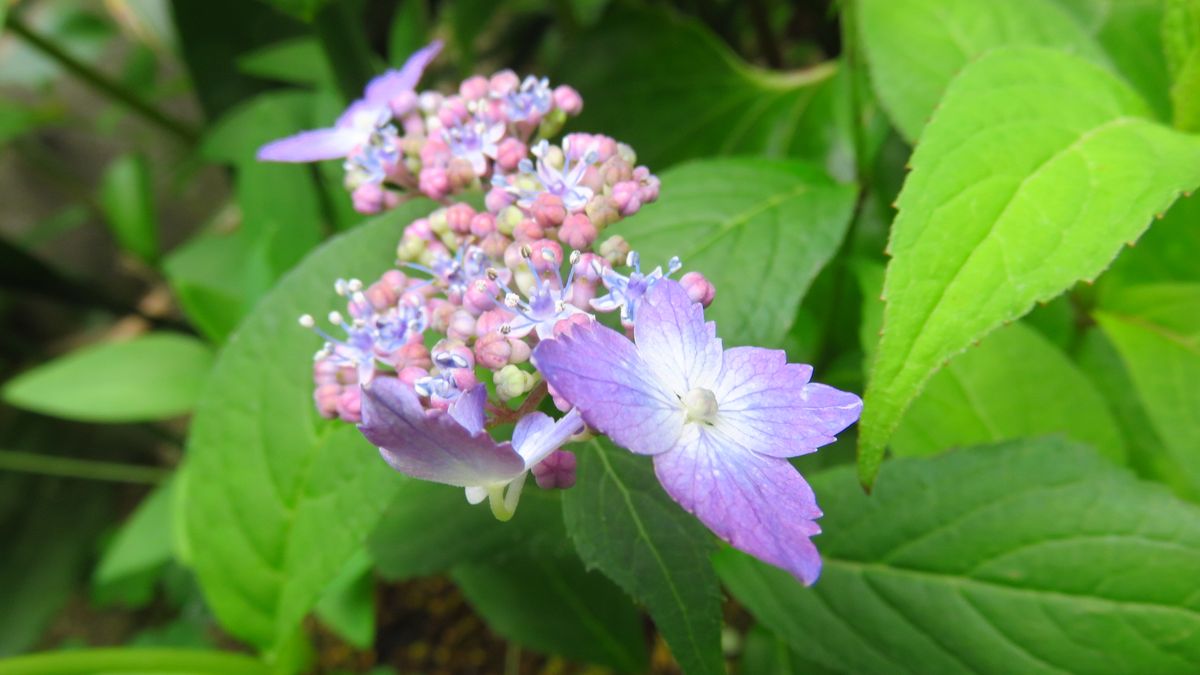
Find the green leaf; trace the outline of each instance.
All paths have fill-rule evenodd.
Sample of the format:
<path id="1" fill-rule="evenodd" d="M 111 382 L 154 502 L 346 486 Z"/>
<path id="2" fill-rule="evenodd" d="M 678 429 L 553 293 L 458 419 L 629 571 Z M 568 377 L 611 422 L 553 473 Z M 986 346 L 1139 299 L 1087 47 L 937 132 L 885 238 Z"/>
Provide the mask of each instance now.
<path id="1" fill-rule="evenodd" d="M 335 308 L 338 298 L 331 290 L 332 280 L 353 273 L 368 279 L 390 268 L 402 227 L 429 210 L 429 203 L 417 200 L 329 242 L 284 278 L 240 327 L 221 354 L 195 416 L 188 448 L 186 523 L 191 558 L 207 598 L 219 620 L 233 634 L 265 649 L 285 643 L 327 587 L 362 543 L 397 490 L 403 484 L 352 425 L 320 419 L 312 405 L 311 356 L 320 341 L 294 323 L 306 311 L 319 315 Z"/>
<path id="2" fill-rule="evenodd" d="M 1172 80 L 1177 80 L 1193 53 L 1200 45 L 1200 0 L 1165 0 L 1161 29 L 1162 39 L 1167 66 Z"/>
<path id="3" fill-rule="evenodd" d="M 210 227 L 166 256 L 163 267 L 169 282 L 192 324 L 213 342 L 223 342 L 260 297 L 270 288 L 273 275 L 269 268 L 263 244 L 254 242 L 244 228 L 230 232 Z"/>
<path id="4" fill-rule="evenodd" d="M 24 675 L 58 675 L 78 673 L 111 673 L 159 675 L 270 675 L 274 672 L 263 663 L 245 655 L 214 650 L 149 648 L 99 648 L 46 652 L 0 661 L 0 672 Z"/>
<path id="5" fill-rule="evenodd" d="M 263 0 L 282 12 L 304 21 L 312 21 L 323 5 L 331 0 Z"/>
<path id="6" fill-rule="evenodd" d="M 1111 261 L 1125 242 L 1133 241 L 1145 230 L 1152 216 L 1165 210 L 1181 191 L 1200 185 L 1200 140 L 1147 121 L 1145 106 L 1130 88 L 1095 65 L 1043 48 L 1009 47 L 992 51 L 967 67 L 946 92 L 938 116 L 925 131 L 901 195 L 889 245 L 893 257 L 886 274 L 884 324 L 860 425 L 860 476 L 867 485 L 877 471 L 885 446 L 906 408 L 938 366 L 1005 321 L 1021 317 L 1035 302 L 1049 300 L 1081 279 L 1094 279 Z"/>
<path id="7" fill-rule="evenodd" d="M 1124 463 L 1126 451 L 1120 432 L 1099 392 L 1069 359 L 1035 330 L 1018 321 L 989 335 L 978 347 L 968 350 L 931 379 L 927 387 L 907 411 L 892 440 L 892 450 L 898 456 L 929 455 L 948 448 L 1058 433 L 1091 446 L 1116 463 Z"/>
<path id="8" fill-rule="evenodd" d="M 988 0 L 860 0 L 858 29 L 871 73 L 873 85 L 882 105 L 905 138 L 914 143 L 935 112 L 944 93 L 955 76 L 978 57 L 995 48 L 1007 45 L 1041 45 L 1075 53 L 1102 64 L 1108 61 L 1097 44 L 1070 15 L 1051 0 L 1007 0 L 1003 2 Z"/>
<path id="9" fill-rule="evenodd" d="M 249 75 L 282 82 L 306 85 L 332 85 L 335 80 L 328 61 L 317 40 L 309 37 L 303 37 L 288 40 L 270 45 L 241 56 L 237 60 L 239 70 Z"/>
<path id="10" fill-rule="evenodd" d="M 717 155 L 759 155 L 803 158 L 826 167 L 832 175 L 849 181 L 855 174 L 852 116 L 848 106 L 849 79 L 839 72 L 840 66 L 832 62 L 788 74 L 768 71 L 747 65 L 701 23 L 661 10 L 614 8 L 594 30 L 586 32 L 568 46 L 555 79 L 576 86 L 585 100 L 584 110 L 574 129 L 600 129 L 637 150 L 640 162 L 656 171 L 684 160 Z M 880 144 L 887 130 L 881 115 L 873 114 L 867 119 L 871 146 Z"/>
<path id="11" fill-rule="evenodd" d="M 159 248 L 156 210 L 150 166 L 142 155 L 126 154 L 110 163 L 101 180 L 99 201 L 109 226 L 122 249 L 135 255 L 144 262 L 152 264 L 158 256 Z"/>
<path id="12" fill-rule="evenodd" d="M 844 236 L 853 210 L 855 188 L 835 183 L 815 166 L 796 161 L 729 159 L 689 163 L 663 173 L 661 199 L 611 230 L 625 237 L 641 255 L 642 265 L 663 265 L 671 256 L 680 255 L 685 269 L 702 271 L 718 291 L 707 318 L 717 321 L 720 335 L 730 343 L 777 347 L 783 342 L 805 292 L 822 267 L 832 258 Z"/>
<path id="13" fill-rule="evenodd" d="M 400 68 L 413 53 L 427 44 L 429 32 L 429 18 L 426 0 L 401 0 L 396 6 L 388 35 L 388 60 L 392 67 Z"/>
<path id="14" fill-rule="evenodd" d="M 1200 257 L 1200 198 L 1180 198 L 1132 247 L 1121 252 L 1110 268 L 1096 282 L 1101 297 L 1127 286 L 1158 282 L 1181 281 L 1200 282 L 1200 265 L 1195 264 Z"/>
<path id="15" fill-rule="evenodd" d="M 636 456 L 609 443 L 597 440 L 575 446 L 578 457 L 577 485 L 563 494 L 563 517 L 581 560 L 590 568 L 598 568 L 637 601 L 644 604 L 685 674 L 725 672 L 720 647 L 720 590 L 708 556 L 713 547 L 711 537 L 697 521 L 672 502 L 659 485 L 648 458 Z"/>
<path id="16" fill-rule="evenodd" d="M 1176 463 L 1191 494 L 1200 494 L 1200 388 L 1200 295 L 1200 284 L 1163 284 L 1129 289 L 1122 294 L 1106 299 L 1104 307 L 1094 315 L 1101 327 L 1120 353 L 1152 424 Z"/>
<path id="17" fill-rule="evenodd" d="M 93 595 L 104 601 L 117 598 L 130 605 L 142 605 L 151 599 L 159 572 L 173 557 L 173 529 L 172 506 L 174 498 L 174 482 L 166 482 L 149 494 L 122 526 L 104 553 L 92 577 Z"/>
<path id="18" fill-rule="evenodd" d="M 61 418 L 110 423 L 146 421 L 170 418 L 189 412 L 195 404 L 212 364 L 212 354 L 208 347 L 194 338 L 172 333 L 151 333 L 127 341 L 106 343 L 85 347 L 28 371 L 8 381 L 0 393 L 5 401 L 18 407 Z"/>
<path id="19" fill-rule="evenodd" d="M 527 488 L 523 493 L 516 516 L 509 522 L 499 523 L 487 507 L 467 504 L 462 489 L 423 481 L 407 481 L 387 509 L 368 541 L 369 550 L 381 575 L 390 580 L 397 581 L 448 572 L 455 564 L 498 560 L 518 549 L 549 551 L 562 548 L 566 540 L 559 497 L 556 492 Z M 428 527 L 431 522 L 439 522 L 439 527 Z"/>
<path id="20" fill-rule="evenodd" d="M 349 643 L 360 649 L 371 649 L 375 636 L 375 584 L 372 561 L 364 551 L 360 550 L 334 579 L 314 608 L 315 613 L 321 621 Z"/>
<path id="21" fill-rule="evenodd" d="M 739 664 L 739 672 L 757 675 L 822 675 L 841 672 L 821 666 L 806 659 L 789 646 L 785 640 L 759 625 L 755 625 L 746 635 L 742 654 Z"/>
<path id="22" fill-rule="evenodd" d="M 714 561 L 723 581 L 757 619 L 810 659 L 845 672 L 1030 673 L 1193 673 L 1200 667 L 1200 597 L 1192 580 L 1200 566 L 1200 509 L 1171 497 L 1160 486 L 1139 482 L 1086 447 L 1050 438 L 961 450 L 926 459 L 899 459 L 885 466 L 872 497 L 862 493 L 849 466 L 816 475 L 811 483 L 825 512 L 817 542 L 825 562 L 822 577 L 811 589 L 802 587 L 789 575 L 728 548 Z"/>
<path id="23" fill-rule="evenodd" d="M 574 552 L 550 556 L 519 550 L 505 559 L 462 564 L 455 567 L 451 575 L 472 607 L 484 618 L 490 628 L 509 640 L 537 651 L 609 667 L 621 672 L 643 672 L 646 668 L 647 655 L 640 614 L 623 592 L 599 572 L 586 570 Z"/>
<path id="24" fill-rule="evenodd" d="M 36 129 L 58 121 L 63 117 L 63 111 L 56 106 L 33 106 L 13 100 L 0 101 L 0 148 L 10 141 Z"/>

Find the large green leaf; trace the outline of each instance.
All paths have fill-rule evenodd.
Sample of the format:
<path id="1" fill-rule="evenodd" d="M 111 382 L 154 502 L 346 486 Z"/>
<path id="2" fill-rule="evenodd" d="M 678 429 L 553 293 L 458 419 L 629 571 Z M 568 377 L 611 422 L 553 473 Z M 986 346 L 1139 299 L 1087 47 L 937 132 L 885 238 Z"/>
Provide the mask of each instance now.
<path id="1" fill-rule="evenodd" d="M 1137 239 L 1155 214 L 1163 212 L 1181 191 L 1200 185 L 1200 140 L 1147 121 L 1145 105 L 1129 87 L 1098 67 L 1071 56 L 1041 48 L 1009 47 L 992 51 L 967 67 L 947 91 L 937 118 L 928 127 L 912 160 L 913 168 L 902 191 L 889 246 L 893 257 L 886 274 L 884 323 L 860 425 L 860 476 L 869 484 L 882 459 L 885 446 L 906 407 L 940 365 L 997 326 L 1024 314 L 1036 302 L 1050 299 L 1081 279 L 1092 279 L 1108 265 L 1124 243 Z"/>
<path id="2" fill-rule="evenodd" d="M 15 406 L 62 418 L 102 422 L 132 422 L 170 418 L 190 411 L 195 404 L 212 363 L 212 353 L 204 343 L 185 335 L 168 333 L 151 333 L 127 341 L 106 343 L 85 347 L 26 372 L 7 382 L 1 392 L 4 400 Z"/>
<path id="3" fill-rule="evenodd" d="M 159 572 L 173 557 L 172 507 L 174 496 L 174 482 L 166 482 L 149 494 L 122 526 L 105 551 L 93 574 L 93 595 L 102 601 L 118 599 L 129 604 L 142 605 L 151 599 Z"/>
<path id="4" fill-rule="evenodd" d="M 500 524 L 486 506 L 473 506 L 467 503 L 462 489 L 412 479 L 400 488 L 367 543 L 380 575 L 391 580 L 401 580 L 447 572 L 456 564 L 501 559 L 518 549 L 551 551 L 570 547 L 563 527 L 561 507 L 557 492 L 537 490 L 528 485 L 522 496 L 516 516 L 510 521 Z M 430 522 L 437 522 L 439 527 L 429 527 Z"/>
<path id="5" fill-rule="evenodd" d="M 1175 499 L 1160 487 L 1138 481 L 1085 446 L 1046 438 L 964 450 L 926 459 L 900 459 L 886 465 L 872 497 L 863 494 L 848 466 L 817 475 L 811 483 L 826 514 L 817 541 L 825 562 L 822 578 L 811 588 L 801 587 L 790 575 L 729 549 L 715 559 L 723 581 L 757 618 L 807 657 L 843 672 L 912 673 L 1193 673 L 1200 669 L 1200 597 L 1193 582 L 1200 565 L 1200 508 Z"/>
<path id="6" fill-rule="evenodd" d="M 1195 0 L 1168 0 L 1162 23 L 1162 34 L 1165 54 L 1171 78 L 1170 96 L 1172 100 L 1175 126 L 1185 130 L 1194 131 L 1200 130 L 1200 54 L 1200 3 Z"/>
<path id="7" fill-rule="evenodd" d="M 1096 313 L 1097 321 L 1120 353 L 1152 424 L 1176 463 L 1192 494 L 1200 494 L 1200 350 L 1200 284 L 1160 284 L 1131 288 L 1107 298 L 1102 311 Z"/>
<path id="8" fill-rule="evenodd" d="M 658 483 L 648 458 L 635 456 L 606 442 L 596 441 L 575 446 L 578 457 L 577 485 L 563 494 L 563 512 L 565 523 L 581 559 L 590 567 L 597 568 L 645 606 L 685 674 L 725 672 L 720 649 L 720 594 L 718 582 L 708 558 L 713 540 L 701 525 L 670 500 Z"/>
<path id="9" fill-rule="evenodd" d="M 1043 45 L 1077 53 L 1098 62 L 1106 61 L 1101 50 L 1075 19 L 1051 0 L 1007 0 L 1003 2 L 988 0 L 860 0 L 858 28 L 871 72 L 873 85 L 881 103 L 903 135 L 910 141 L 916 140 L 932 115 L 951 80 L 967 65 L 990 49 L 1006 45 Z"/>
<path id="10" fill-rule="evenodd" d="M 1121 252 L 1110 268 L 1096 282 L 1101 297 L 1127 286 L 1158 282 L 1182 281 L 1200 282 L 1200 265 L 1195 264 L 1200 258 L 1200 197 L 1180 198 L 1131 248 Z"/>
<path id="11" fill-rule="evenodd" d="M 571 550 L 558 555 L 546 555 L 521 549 L 505 559 L 467 563 L 455 567 L 452 576 L 473 608 L 484 618 L 490 628 L 511 641 L 542 652 L 614 668 L 620 672 L 644 672 L 647 656 L 640 614 L 623 592 L 598 571 L 587 571 Z"/>
<path id="12" fill-rule="evenodd" d="M 633 146 L 641 162 L 656 171 L 686 159 L 732 154 L 801 157 L 827 167 L 836 177 L 852 178 L 855 164 L 847 80 L 831 62 L 793 73 L 777 73 L 748 66 L 702 24 L 662 10 L 613 10 L 597 28 L 572 41 L 561 61 L 557 79 L 577 87 L 585 99 L 585 108 L 575 128 L 601 131 Z M 886 127 L 880 114 L 868 118 L 872 146 L 882 142 Z"/>
<path id="13" fill-rule="evenodd" d="M 952 447 L 1058 433 L 1090 445 L 1115 462 L 1123 463 L 1126 452 L 1121 433 L 1100 394 L 1083 373 L 1061 352 L 1035 330 L 1018 321 L 989 335 L 979 346 L 967 351 L 934 376 L 906 413 L 891 443 L 897 456 L 927 455 Z"/>
<path id="14" fill-rule="evenodd" d="M 158 227 L 150 165 L 142 155 L 128 154 L 117 158 L 106 168 L 100 187 L 99 201 L 109 226 L 122 249 L 134 254 L 147 263 L 152 263 L 158 255 Z"/>
<path id="15" fill-rule="evenodd" d="M 307 311 L 319 315 L 334 308 L 338 298 L 331 290 L 332 280 L 352 274 L 368 279 L 390 267 L 403 226 L 430 209 L 428 202 L 418 201 L 402 207 L 328 243 L 282 280 L 240 327 L 221 354 L 193 422 L 186 479 L 186 524 L 191 558 L 213 611 L 230 632 L 264 649 L 286 641 L 328 585 L 362 543 L 402 483 L 352 425 L 319 419 L 311 403 L 311 355 L 320 342 L 296 324 L 296 317 Z"/>
<path id="16" fill-rule="evenodd" d="M 853 208 L 855 189 L 834 182 L 817 167 L 798 161 L 729 159 L 690 163 L 668 171 L 662 177 L 661 199 L 611 230 L 624 236 L 641 255 L 643 265 L 665 264 L 670 256 L 680 255 L 685 269 L 702 271 L 716 286 L 717 296 L 707 315 L 718 323 L 719 334 L 731 344 L 781 345 L 805 293 L 821 268 L 832 258 L 845 234 Z"/>

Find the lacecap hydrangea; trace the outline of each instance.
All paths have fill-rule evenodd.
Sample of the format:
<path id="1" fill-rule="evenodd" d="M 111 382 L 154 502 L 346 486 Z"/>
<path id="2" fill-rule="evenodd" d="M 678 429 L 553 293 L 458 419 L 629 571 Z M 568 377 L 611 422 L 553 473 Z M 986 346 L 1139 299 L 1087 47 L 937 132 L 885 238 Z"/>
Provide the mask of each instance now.
<path id="1" fill-rule="evenodd" d="M 683 273 L 680 259 L 643 261 L 620 236 L 605 236 L 605 229 L 658 199 L 660 183 L 629 146 L 601 134 L 572 133 L 553 141 L 584 103 L 575 89 L 507 71 L 466 79 L 453 94 L 417 90 L 421 74 L 442 48 L 437 41 L 415 53 L 402 68 L 379 75 L 331 127 L 298 134 L 263 146 L 258 157 L 271 161 L 344 160 L 346 186 L 358 211 L 375 214 L 421 194 L 443 205 L 407 226 L 397 240 L 397 267 L 370 281 L 347 277 L 333 284 L 346 307 L 321 321 L 306 315 L 299 320 L 325 340 L 314 361 L 314 401 L 321 415 L 355 424 L 395 470 L 415 478 L 463 487 L 471 504 L 487 501 L 498 520 L 512 518 L 530 472 L 540 489 L 567 489 L 576 481 L 571 442 L 600 432 L 624 449 L 652 457 L 657 477 L 671 497 L 727 542 L 812 584 L 820 571 L 820 558 L 810 538 L 819 533 L 816 496 L 787 459 L 814 451 L 858 419 L 862 403 L 857 396 L 811 381 L 811 366 L 787 363 L 785 352 L 751 347 L 725 348 L 703 311 L 717 296 L 714 286 L 698 271 Z M 481 209 L 454 198 L 471 191 L 484 193 Z M 492 430 L 511 425 L 511 438 L 495 438 Z"/>

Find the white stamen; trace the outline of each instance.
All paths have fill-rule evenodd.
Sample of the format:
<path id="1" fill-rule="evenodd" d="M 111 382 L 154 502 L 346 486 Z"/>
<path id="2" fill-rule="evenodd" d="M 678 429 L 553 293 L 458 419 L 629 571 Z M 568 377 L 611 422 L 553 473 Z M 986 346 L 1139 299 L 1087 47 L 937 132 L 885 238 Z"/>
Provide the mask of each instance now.
<path id="1" fill-rule="evenodd" d="M 305 314 L 299 317 L 299 325 L 305 328 L 313 328 L 315 325 L 315 321 L 313 317 L 309 314 Z"/>

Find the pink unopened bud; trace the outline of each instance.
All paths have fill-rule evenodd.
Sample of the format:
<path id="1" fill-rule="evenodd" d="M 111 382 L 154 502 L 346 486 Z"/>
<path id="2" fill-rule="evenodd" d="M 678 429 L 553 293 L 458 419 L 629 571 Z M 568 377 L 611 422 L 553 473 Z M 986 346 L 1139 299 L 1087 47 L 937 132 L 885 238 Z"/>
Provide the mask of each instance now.
<path id="1" fill-rule="evenodd" d="M 642 203 L 652 203 L 658 199 L 660 190 L 660 181 L 658 177 L 654 176 L 649 176 L 642 182 L 642 186 L 640 196 Z"/>
<path id="2" fill-rule="evenodd" d="M 575 276 L 576 280 L 584 280 L 590 282 L 598 282 L 602 277 L 604 269 L 612 269 L 612 264 L 606 259 L 598 254 L 589 252 L 581 255 L 574 268 Z"/>
<path id="3" fill-rule="evenodd" d="M 445 332 L 447 336 L 457 340 L 466 341 L 475 335 L 476 318 L 468 311 L 464 309 L 458 309 L 451 317 Z"/>
<path id="4" fill-rule="evenodd" d="M 336 384 L 339 366 L 324 357 L 313 361 L 313 379 L 315 384 Z"/>
<path id="5" fill-rule="evenodd" d="M 408 385 L 409 387 L 413 387 L 417 381 L 429 375 L 428 370 L 419 367 L 412 366 L 399 369 L 396 376 L 400 381 Z"/>
<path id="6" fill-rule="evenodd" d="M 414 221 L 404 229 L 404 236 L 412 236 L 431 241 L 434 237 L 430 224 L 427 218 L 421 218 Z"/>
<path id="7" fill-rule="evenodd" d="M 479 242 L 479 246 L 489 258 L 496 259 L 501 258 L 512 242 L 509 238 L 497 231 L 487 235 Z"/>
<path id="8" fill-rule="evenodd" d="M 397 290 L 383 280 L 379 280 L 368 287 L 364 294 L 373 309 L 377 311 L 383 311 L 395 305 L 399 298 Z"/>
<path id="9" fill-rule="evenodd" d="M 462 391 L 468 390 L 479 383 L 472 366 L 472 368 L 459 368 L 452 371 L 452 377 L 457 388 Z"/>
<path id="10" fill-rule="evenodd" d="M 361 414 L 361 393 L 359 387 L 349 387 L 344 389 L 338 397 L 336 407 L 337 416 L 346 422 L 357 423 L 362 421 Z"/>
<path id="11" fill-rule="evenodd" d="M 579 93 L 574 89 L 567 85 L 560 85 L 554 89 L 553 96 L 555 105 L 569 115 L 577 115 L 582 111 L 583 101 Z"/>
<path id="12" fill-rule="evenodd" d="M 496 96 L 504 96 L 517 90 L 520 85 L 520 79 L 518 75 L 511 70 L 504 70 L 494 74 L 490 79 L 489 84 L 491 93 Z"/>
<path id="13" fill-rule="evenodd" d="M 617 208 L 622 216 L 630 216 L 637 212 L 641 206 L 641 201 L 640 196 L 642 188 L 637 182 L 631 181 L 623 181 L 613 185 L 612 195 L 612 199 Z"/>
<path id="14" fill-rule="evenodd" d="M 563 248 L 558 242 L 547 239 L 541 239 L 528 244 L 529 263 L 536 272 L 541 273 L 556 270 L 561 266 L 563 259 Z"/>
<path id="15" fill-rule="evenodd" d="M 434 299 L 429 301 L 428 305 L 430 318 L 429 327 L 432 331 L 444 333 L 458 307 L 442 299 Z"/>
<path id="16" fill-rule="evenodd" d="M 467 100 L 475 100 L 480 99 L 488 94 L 489 84 L 488 78 L 476 75 L 465 80 L 460 85 L 459 92 L 462 97 Z"/>
<path id="17" fill-rule="evenodd" d="M 441 166 L 448 160 L 451 154 L 448 144 L 437 135 L 426 140 L 420 151 L 420 159 L 423 165 L 427 166 Z"/>
<path id="18" fill-rule="evenodd" d="M 509 341 L 512 352 L 509 361 L 512 364 L 519 364 L 527 362 L 531 355 L 532 348 L 524 341 L 510 338 Z"/>
<path id="19" fill-rule="evenodd" d="M 561 450 L 556 450 L 531 469 L 539 488 L 546 489 L 566 489 L 574 486 L 576 481 L 576 457 L 572 452 Z"/>
<path id="20" fill-rule="evenodd" d="M 482 338 L 491 333 L 498 332 L 500 327 L 509 322 L 513 315 L 508 310 L 501 308 L 497 308 L 482 313 L 476 321 L 475 331 L 475 335 Z"/>
<path id="21" fill-rule="evenodd" d="M 559 411 L 566 412 L 573 408 L 572 404 L 559 394 L 552 385 L 547 384 L 547 390 L 555 406 Z"/>
<path id="22" fill-rule="evenodd" d="M 577 307 L 581 307 L 585 308 L 589 306 L 591 300 L 596 297 L 598 288 L 597 282 L 581 279 L 577 276 L 573 282 L 571 288 L 570 302 Z"/>
<path id="23" fill-rule="evenodd" d="M 384 356 L 385 360 L 398 370 L 409 368 L 429 369 L 432 365 L 430 353 L 423 343 L 416 341 L 407 344 L 389 354 Z"/>
<path id="24" fill-rule="evenodd" d="M 418 95 L 413 91 L 403 91 L 388 101 L 389 105 L 395 118 L 403 118 L 411 112 L 417 107 L 419 100 Z"/>
<path id="25" fill-rule="evenodd" d="M 497 149 L 496 164 L 503 170 L 509 172 L 515 171 L 522 159 L 526 158 L 528 151 L 527 146 L 518 139 L 509 137 L 505 139 L 498 144 Z"/>
<path id="26" fill-rule="evenodd" d="M 705 307 L 709 307 L 715 296 L 715 287 L 702 273 L 695 271 L 684 274 L 680 279 L 680 283 L 683 287 L 692 301 L 701 303 Z"/>
<path id="27" fill-rule="evenodd" d="M 580 180 L 580 184 L 592 190 L 593 192 L 598 194 L 602 192 L 605 186 L 604 179 L 596 165 L 588 166 Z"/>
<path id="28" fill-rule="evenodd" d="M 464 158 L 452 158 L 447 165 L 446 171 L 450 185 L 453 190 L 461 190 L 473 184 L 477 177 L 475 168 L 472 163 Z"/>
<path id="29" fill-rule="evenodd" d="M 544 229 L 534 220 L 529 218 L 524 218 L 513 229 L 513 235 L 515 240 L 519 242 L 528 242 L 542 239 L 546 234 Z"/>
<path id="30" fill-rule="evenodd" d="M 614 185 L 620 182 L 632 180 L 632 167 L 619 156 L 613 156 L 601 166 L 600 171 L 605 184 L 608 185 Z"/>
<path id="31" fill-rule="evenodd" d="M 493 332 L 484 335 L 475 343 L 475 356 L 478 363 L 491 370 L 497 370 L 509 364 L 512 353 L 512 347 L 508 338 L 497 332 Z"/>
<path id="32" fill-rule="evenodd" d="M 313 393 L 315 406 L 319 414 L 324 418 L 331 419 L 338 416 L 338 400 L 343 388 L 340 385 L 333 383 L 328 383 L 318 386 Z"/>
<path id="33" fill-rule="evenodd" d="M 570 331 L 574 326 L 581 326 L 589 324 L 592 320 L 588 314 L 584 313 L 577 313 L 556 322 L 553 328 L 553 333 L 555 337 L 559 336 Z"/>
<path id="34" fill-rule="evenodd" d="M 469 229 L 470 233 L 477 237 L 482 238 L 497 231 L 496 226 L 495 218 L 493 214 L 486 212 L 481 212 L 474 215 L 469 224 Z"/>
<path id="35" fill-rule="evenodd" d="M 599 230 L 616 222 L 620 219 L 620 213 L 613 199 L 598 193 L 586 204 L 585 211 L 592 222 Z"/>
<path id="36" fill-rule="evenodd" d="M 499 292 L 499 287 L 493 280 L 477 279 L 469 285 L 463 297 L 463 307 L 476 316 L 495 307 L 498 303 L 495 299 Z"/>
<path id="37" fill-rule="evenodd" d="M 485 206 L 488 211 L 497 213 L 512 203 L 512 196 L 506 191 L 500 188 L 493 187 L 488 192 L 485 198 Z"/>
<path id="38" fill-rule="evenodd" d="M 353 207 L 357 212 L 368 215 L 380 213 L 384 210 L 393 208 L 397 205 L 399 200 L 398 195 L 384 188 L 380 185 L 372 183 L 364 183 L 354 190 L 352 194 Z"/>
<path id="39" fill-rule="evenodd" d="M 471 232 L 471 220 L 475 215 L 475 211 L 469 204 L 459 202 L 449 207 L 446 212 L 447 221 L 451 230 L 459 234 L 467 234 Z"/>
<path id="40" fill-rule="evenodd" d="M 536 197 L 531 209 L 533 217 L 542 228 L 549 228 L 556 227 L 561 224 L 566 216 L 566 211 L 561 198 L 556 195 L 543 192 Z"/>
<path id="41" fill-rule="evenodd" d="M 420 191 L 427 196 L 433 199 L 442 199 L 447 195 L 450 189 L 450 181 L 446 170 L 438 167 L 424 167 L 420 172 L 418 182 Z"/>
<path id="42" fill-rule="evenodd" d="M 585 249 L 590 247 L 598 235 L 597 229 L 590 219 L 584 213 L 573 213 L 565 218 L 558 233 L 559 239 L 569 246 L 575 249 Z"/>
<path id="43" fill-rule="evenodd" d="M 468 119 L 470 115 L 464 99 L 458 96 L 452 96 L 444 100 L 437 114 L 439 120 L 445 128 L 450 128 L 455 126 Z"/>

